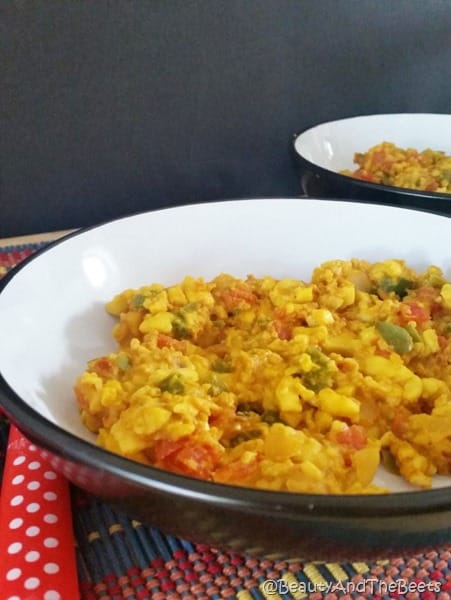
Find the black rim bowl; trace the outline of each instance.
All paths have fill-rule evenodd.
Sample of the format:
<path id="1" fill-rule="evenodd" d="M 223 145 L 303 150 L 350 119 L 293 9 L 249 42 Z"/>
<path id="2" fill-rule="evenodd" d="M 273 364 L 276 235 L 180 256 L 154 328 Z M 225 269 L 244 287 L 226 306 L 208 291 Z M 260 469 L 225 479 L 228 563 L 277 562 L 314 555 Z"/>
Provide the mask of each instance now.
<path id="1" fill-rule="evenodd" d="M 447 488 L 377 495 L 348 495 L 332 496 L 258 490 L 203 481 L 149 467 L 111 453 L 68 432 L 47 420 L 24 402 L 4 380 L 0 370 L 0 404 L 8 418 L 33 442 L 40 447 L 41 456 L 72 483 L 124 511 L 130 516 L 183 538 L 227 550 L 283 559 L 337 561 L 385 558 L 445 545 L 451 541 L 451 488 Z M 0 294 L 17 272 L 41 255 L 69 237 L 83 234 L 83 229 L 50 244 L 25 260 L 0 281 Z"/>
<path id="2" fill-rule="evenodd" d="M 300 178 L 301 189 L 305 196 L 335 199 L 350 199 L 358 201 L 417 209 L 446 216 L 451 216 L 451 195 L 402 188 L 363 181 L 322 167 L 310 161 L 300 154 L 296 147 L 296 141 L 302 133 L 294 135 L 293 147 L 295 162 Z"/>

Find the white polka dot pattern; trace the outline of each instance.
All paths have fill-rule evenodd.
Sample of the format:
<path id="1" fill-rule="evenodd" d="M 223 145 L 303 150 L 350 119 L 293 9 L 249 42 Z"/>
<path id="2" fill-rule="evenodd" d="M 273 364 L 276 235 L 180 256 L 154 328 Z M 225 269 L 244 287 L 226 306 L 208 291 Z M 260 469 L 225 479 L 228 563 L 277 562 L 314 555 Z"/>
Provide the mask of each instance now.
<path id="1" fill-rule="evenodd" d="M 67 481 L 52 470 L 40 453 L 38 448 L 23 437 L 15 427 L 11 426 L 0 501 L 0 582 L 1 598 L 7 600 L 26 600 L 31 597 L 47 600 L 77 600 L 79 596 L 70 506 L 69 487 Z"/>

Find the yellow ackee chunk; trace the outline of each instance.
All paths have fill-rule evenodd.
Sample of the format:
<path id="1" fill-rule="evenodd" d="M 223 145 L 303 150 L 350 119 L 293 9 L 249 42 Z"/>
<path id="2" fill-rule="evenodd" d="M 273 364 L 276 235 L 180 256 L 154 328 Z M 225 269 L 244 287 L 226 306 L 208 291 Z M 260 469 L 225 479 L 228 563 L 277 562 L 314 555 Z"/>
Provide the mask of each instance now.
<path id="1" fill-rule="evenodd" d="M 194 432 L 196 427 L 193 422 L 174 422 L 166 424 L 168 425 L 165 428 L 165 433 L 170 440 L 177 440 L 186 436 L 190 435 Z"/>
<path id="2" fill-rule="evenodd" d="M 111 434 L 124 454 L 132 454 L 140 451 L 147 447 L 149 436 L 163 427 L 169 420 L 172 412 L 159 406 L 137 405 L 124 410 L 117 422 L 112 425 L 110 430 Z"/>
<path id="3" fill-rule="evenodd" d="M 180 307 L 187 303 L 187 299 L 180 285 L 176 285 L 171 287 L 167 291 L 168 299 L 171 304 L 175 306 Z"/>
<path id="4" fill-rule="evenodd" d="M 403 265 L 400 261 L 394 260 L 386 260 L 386 261 L 375 263 L 370 269 L 370 275 L 373 279 L 377 281 L 381 280 L 384 276 L 388 276 L 394 279 L 401 277 L 403 273 Z"/>
<path id="5" fill-rule="evenodd" d="M 446 283 L 442 286 L 440 294 L 443 304 L 443 306 L 448 309 L 451 309 L 451 283 Z"/>
<path id="6" fill-rule="evenodd" d="M 441 394 L 446 393 L 447 387 L 445 383 L 441 380 L 432 377 L 422 378 L 423 393 L 425 398 L 429 398 L 433 399 L 437 397 Z"/>
<path id="7" fill-rule="evenodd" d="M 156 292 L 147 298 L 143 302 L 143 307 L 148 310 L 152 314 L 161 313 L 166 311 L 168 307 L 168 296 L 165 290 L 160 291 Z"/>
<path id="8" fill-rule="evenodd" d="M 313 344 L 322 343 L 326 342 L 328 335 L 328 330 L 326 326 L 322 325 L 306 327 L 296 327 L 295 331 L 296 335 L 304 335 L 308 337 Z"/>
<path id="9" fill-rule="evenodd" d="M 359 339 L 360 339 L 362 343 L 368 346 L 378 340 L 380 336 L 374 326 L 369 326 L 362 330 L 359 335 Z"/>
<path id="10" fill-rule="evenodd" d="M 304 352 L 300 355 L 298 363 L 300 368 L 303 373 L 307 373 L 309 372 L 314 368 L 315 364 L 312 359 L 310 355 Z M 294 367 L 292 372 L 296 372 L 296 368 Z"/>
<path id="11" fill-rule="evenodd" d="M 404 383 L 403 390 L 403 398 L 406 402 L 410 403 L 418 400 L 422 394 L 423 390 L 423 383 L 421 378 L 415 375 Z"/>
<path id="12" fill-rule="evenodd" d="M 277 461 L 283 461 L 289 458 L 296 457 L 302 457 L 305 449 L 306 440 L 306 436 L 303 432 L 294 430 L 293 428 L 286 426 L 280 423 L 276 423 L 270 427 L 264 445 L 264 453 L 267 458 Z"/>
<path id="13" fill-rule="evenodd" d="M 307 322 L 309 326 L 326 325 L 332 324 L 334 322 L 334 318 L 331 312 L 327 309 L 313 309 L 307 317 Z"/>
<path id="14" fill-rule="evenodd" d="M 144 407 L 139 407 L 135 414 L 129 414 L 129 418 L 133 418 L 133 429 L 136 433 L 144 435 L 150 435 L 165 425 L 169 420 L 171 416 L 171 411 L 158 406 L 146 406 Z"/>
<path id="15" fill-rule="evenodd" d="M 101 402 L 102 406 L 106 407 L 113 406 L 118 403 L 118 397 L 122 390 L 121 384 L 117 381 L 111 380 L 104 383 L 101 392 Z"/>
<path id="16" fill-rule="evenodd" d="M 384 378 L 391 379 L 398 383 L 403 383 L 414 377 L 414 373 L 409 369 L 403 365 L 401 360 L 397 360 L 396 355 L 392 355 L 389 359 L 381 356 L 374 355 L 365 357 L 361 361 L 361 367 L 364 373 L 376 378 Z"/>
<path id="17" fill-rule="evenodd" d="M 292 279 L 282 279 L 275 285 L 269 293 L 269 297 L 275 306 L 285 306 L 287 302 L 294 303 L 300 303 L 311 302 L 313 299 L 313 287 L 303 285 L 300 281 Z"/>
<path id="18" fill-rule="evenodd" d="M 103 412 L 104 406 L 102 403 L 102 397 L 103 381 L 96 373 L 86 372 L 78 378 L 75 387 L 79 394 L 82 401 L 81 403 L 82 413 L 90 414 L 94 416 Z"/>
<path id="19" fill-rule="evenodd" d="M 283 411 L 301 411 L 302 407 L 300 395 L 304 389 L 298 378 L 287 375 L 282 378 L 276 388 L 276 396 L 278 407 Z"/>
<path id="20" fill-rule="evenodd" d="M 325 340 L 324 345 L 325 349 L 330 352 L 336 352 L 341 354 L 345 356 L 352 356 L 360 345 L 360 341 L 358 340 L 352 335 L 348 333 L 344 333 L 339 335 L 334 336 L 330 336 Z"/>
<path id="21" fill-rule="evenodd" d="M 189 303 L 195 303 L 197 302 L 206 306 L 213 306 L 215 301 L 205 282 L 201 279 L 195 279 L 191 277 L 186 277 L 182 283 L 182 287 L 183 291 L 186 296 Z"/>
<path id="22" fill-rule="evenodd" d="M 315 464 L 310 461 L 303 461 L 300 465 L 301 471 L 309 478 L 314 480 L 319 481 L 323 478 L 323 472 Z"/>
<path id="23" fill-rule="evenodd" d="M 431 475 L 435 472 L 429 463 L 427 459 L 423 456 L 409 443 L 393 437 L 390 445 L 390 449 L 397 462 L 400 471 L 407 481 L 424 488 L 430 487 L 431 481 Z"/>
<path id="24" fill-rule="evenodd" d="M 337 292 L 342 301 L 340 307 L 344 307 L 352 305 L 355 301 L 355 286 L 352 284 L 348 284 L 341 286 Z"/>
<path id="25" fill-rule="evenodd" d="M 334 417 L 346 417 L 352 419 L 356 419 L 360 412 L 360 403 L 353 398 L 342 395 L 329 388 L 321 389 L 317 395 L 319 408 L 325 412 L 328 413 Z"/>
<path id="26" fill-rule="evenodd" d="M 106 304 L 106 310 L 111 314 L 117 316 L 126 311 L 129 305 L 129 301 L 135 296 L 136 292 L 133 290 L 127 290 L 119 294 L 117 294 L 111 301 Z"/>
<path id="27" fill-rule="evenodd" d="M 154 330 L 159 332 L 169 334 L 172 330 L 172 325 L 173 317 L 172 313 L 168 312 L 163 312 L 152 315 L 147 315 L 144 319 L 138 329 L 143 333 L 148 333 Z"/>
<path id="28" fill-rule="evenodd" d="M 120 453 L 126 455 L 134 454 L 143 450 L 147 447 L 148 443 L 147 439 L 143 436 L 130 429 L 123 429 L 117 421 L 111 426 L 110 433 L 114 445 L 118 448 Z"/>
<path id="29" fill-rule="evenodd" d="M 99 431 L 97 441 L 99 445 L 108 450 L 112 452 L 120 454 L 121 453 L 121 449 L 117 441 L 113 436 L 109 430 L 105 428 L 101 428 Z"/>
<path id="30" fill-rule="evenodd" d="M 311 302 L 313 299 L 313 286 L 298 286 L 294 291 L 294 298 L 295 302 L 300 303 Z"/>
<path id="31" fill-rule="evenodd" d="M 314 422 L 317 429 L 321 432 L 327 432 L 330 428 L 333 420 L 333 416 L 329 413 L 322 410 L 316 410 L 314 416 Z"/>
<path id="32" fill-rule="evenodd" d="M 244 326 L 249 325 L 255 320 L 255 314 L 253 310 L 243 310 L 239 313 L 238 317 L 240 325 Z"/>
<path id="33" fill-rule="evenodd" d="M 240 457 L 240 461 L 244 464 L 248 464 L 252 463 L 255 459 L 257 455 L 257 453 L 252 451 L 246 450 L 248 451 L 244 451 Z"/>
<path id="34" fill-rule="evenodd" d="M 352 463 L 356 471 L 357 478 L 361 484 L 365 486 L 370 484 L 374 477 L 380 462 L 380 450 L 379 443 L 365 448 L 364 448 L 355 452 L 352 457 Z"/>
<path id="35" fill-rule="evenodd" d="M 434 353 L 439 352 L 440 348 L 436 332 L 432 329 L 428 329 L 423 332 L 423 340 L 427 353 Z"/>

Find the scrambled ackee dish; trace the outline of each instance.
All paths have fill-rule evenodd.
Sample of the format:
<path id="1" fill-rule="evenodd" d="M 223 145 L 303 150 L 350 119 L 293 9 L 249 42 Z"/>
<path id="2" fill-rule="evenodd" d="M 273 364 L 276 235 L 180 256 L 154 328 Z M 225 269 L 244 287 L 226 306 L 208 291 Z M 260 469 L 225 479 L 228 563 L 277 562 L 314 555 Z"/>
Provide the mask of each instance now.
<path id="1" fill-rule="evenodd" d="M 403 149 L 390 142 L 383 142 L 374 146 L 364 153 L 355 153 L 354 161 L 359 167 L 354 170 L 343 170 L 342 174 L 373 183 L 431 192 L 446 193 L 451 193 L 451 156 L 445 154 L 445 152 L 429 149 L 421 151 L 411 148 Z"/>
<path id="2" fill-rule="evenodd" d="M 98 435 L 98 443 L 109 450 L 151 465 L 199 478 L 257 488 L 331 494 L 374 493 L 387 491 L 371 483 L 381 461 L 395 468 L 404 479 L 421 488 L 429 488 L 433 474 L 451 474 L 451 284 L 434 265 L 419 275 L 399 259 L 372 264 L 359 260 L 345 261 L 335 260 L 317 267 L 310 282 L 249 276 L 244 281 L 223 273 L 209 282 L 187 276 L 182 283 L 170 287 L 154 284 L 119 294 L 106 307 L 118 320 L 113 333 L 118 345 L 117 351 L 91 361 L 74 386 L 84 424 Z"/>

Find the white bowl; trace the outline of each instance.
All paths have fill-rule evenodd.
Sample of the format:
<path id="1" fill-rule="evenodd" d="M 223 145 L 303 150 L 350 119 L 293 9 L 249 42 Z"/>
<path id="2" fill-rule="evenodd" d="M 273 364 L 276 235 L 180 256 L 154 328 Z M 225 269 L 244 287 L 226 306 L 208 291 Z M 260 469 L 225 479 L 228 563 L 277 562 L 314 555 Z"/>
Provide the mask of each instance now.
<path id="1" fill-rule="evenodd" d="M 142 465 L 100 449 L 80 422 L 72 386 L 90 358 L 113 350 L 111 332 L 114 320 L 104 311 L 104 304 L 119 291 L 151 282 L 175 283 L 188 274 L 210 278 L 223 271 L 239 276 L 246 275 L 309 278 L 313 268 L 325 260 L 357 257 L 373 261 L 393 257 L 405 259 L 415 269 L 434 263 L 451 275 L 450 221 L 446 217 L 397 208 L 341 201 L 279 198 L 231 201 L 178 207 L 131 216 L 75 233 L 47 247 L 10 273 L 0 284 L 0 401 L 9 416 L 43 451 L 53 465 L 77 485 L 115 503 L 135 517 L 192 540 L 261 554 L 279 552 L 285 556 L 331 559 L 380 555 L 450 539 L 451 508 L 449 487 L 422 492 L 411 492 L 393 476 L 385 474 L 382 479 L 398 493 L 384 496 L 318 496 L 246 489 L 196 480 Z M 439 488 L 450 485 L 449 477 L 435 482 Z"/>
<path id="2" fill-rule="evenodd" d="M 358 116 L 319 124 L 303 131 L 294 137 L 294 149 L 299 169 L 302 190 L 306 195 L 336 198 L 354 198 L 359 200 L 410 207 L 445 214 L 451 214 L 451 194 L 425 192 L 376 184 L 360 180 L 340 174 L 342 170 L 355 170 L 356 165 L 353 161 L 355 152 L 365 153 L 373 146 L 384 141 L 391 142 L 403 148 L 414 148 L 420 151 L 427 149 L 439 150 L 451 155 L 451 115 L 445 114 L 415 113 L 401 113 L 399 114 L 378 114 Z"/>

